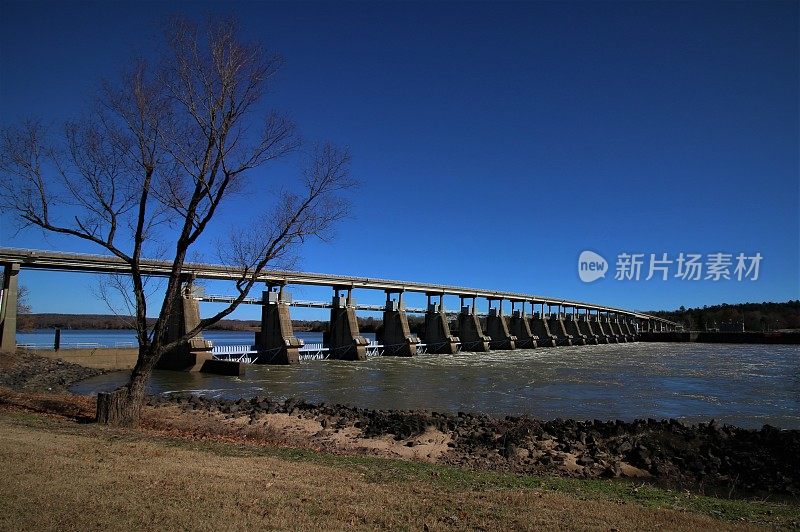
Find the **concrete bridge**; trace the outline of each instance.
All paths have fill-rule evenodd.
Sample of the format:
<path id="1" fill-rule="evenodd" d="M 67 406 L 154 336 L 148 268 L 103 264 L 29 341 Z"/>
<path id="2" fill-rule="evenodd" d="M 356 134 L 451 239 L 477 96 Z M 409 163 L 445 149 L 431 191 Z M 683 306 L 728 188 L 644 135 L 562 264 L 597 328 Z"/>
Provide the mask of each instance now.
<path id="1" fill-rule="evenodd" d="M 267 286 L 259 298 L 248 298 L 244 303 L 262 306 L 261 328 L 255 335 L 253 347 L 256 362 L 292 365 L 299 362 L 303 341 L 293 335 L 290 312 L 291 306 L 325 308 L 330 310 L 330 323 L 322 341 L 330 359 L 365 360 L 369 343 L 360 333 L 355 311 L 383 311 L 383 330 L 379 338 L 382 355 L 413 356 L 423 349 L 428 353 L 483 352 L 491 350 L 614 343 L 635 341 L 640 331 L 674 331 L 679 327 L 673 322 L 646 314 L 595 304 L 529 294 L 486 290 L 444 285 L 293 271 L 265 270 L 257 278 Z M 0 352 L 16 349 L 16 312 L 18 277 L 22 269 L 98 273 L 130 274 L 130 267 L 122 260 L 111 256 L 6 248 L 0 248 L 0 262 L 5 273 L 0 312 Z M 231 296 L 205 296 L 193 283 L 194 279 L 234 280 L 241 279 L 242 271 L 228 266 L 187 262 L 183 268 L 184 283 L 168 329 L 170 338 L 178 338 L 200 321 L 200 301 L 231 301 Z M 201 360 L 210 358 L 211 345 L 200 335 L 191 340 L 181 352 L 162 358 L 161 367 L 177 369 L 196 368 Z M 291 285 L 328 286 L 332 291 L 331 302 L 293 301 L 286 287 Z M 387 299 L 384 305 L 358 305 L 353 297 L 353 289 L 384 291 Z M 171 262 L 144 259 L 141 270 L 145 276 L 168 276 L 171 269 Z M 408 291 L 427 295 L 426 308 L 408 308 L 403 297 Z M 424 336 L 420 338 L 410 332 L 407 314 L 424 315 Z M 451 313 L 444 308 L 445 295 L 460 297 L 460 308 Z M 479 298 L 487 303 L 486 312 L 477 311 Z M 511 306 L 511 315 L 504 314 L 503 305 L 507 300 Z M 451 324 L 457 326 L 457 336 L 451 328 Z"/>

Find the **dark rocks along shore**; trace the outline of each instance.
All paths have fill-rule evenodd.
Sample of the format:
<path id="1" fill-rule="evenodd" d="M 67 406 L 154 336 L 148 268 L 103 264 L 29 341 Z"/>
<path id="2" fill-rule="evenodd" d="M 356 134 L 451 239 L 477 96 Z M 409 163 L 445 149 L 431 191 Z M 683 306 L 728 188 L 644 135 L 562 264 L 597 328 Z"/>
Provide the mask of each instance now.
<path id="1" fill-rule="evenodd" d="M 421 435 L 431 427 L 451 436 L 450 452 L 443 456 L 446 463 L 480 469 L 499 470 L 530 474 L 560 474 L 587 478 L 646 477 L 656 482 L 677 487 L 701 488 L 729 494 L 773 493 L 800 497 L 800 431 L 779 429 L 766 425 L 760 429 L 745 429 L 714 422 L 688 425 L 676 420 L 580 421 L 565 419 L 542 421 L 524 417 L 497 418 L 486 415 L 460 412 L 456 414 L 422 411 L 372 410 L 339 405 L 313 404 L 295 398 L 280 402 L 261 397 L 233 400 L 212 399 L 198 396 L 161 396 L 149 398 L 152 405 L 177 404 L 188 410 L 206 410 L 219 412 L 230 417 L 249 416 L 253 419 L 262 413 L 283 413 L 320 422 L 323 428 L 334 430 L 352 426 L 358 428 L 365 438 L 389 435 L 400 441 Z"/>
<path id="2" fill-rule="evenodd" d="M 108 371 L 100 369 L 89 368 L 57 359 L 52 359 L 35 355 L 24 351 L 14 353 L 4 354 L 0 359 L 0 386 L 5 386 L 16 389 L 38 391 L 66 392 L 73 384 Z"/>

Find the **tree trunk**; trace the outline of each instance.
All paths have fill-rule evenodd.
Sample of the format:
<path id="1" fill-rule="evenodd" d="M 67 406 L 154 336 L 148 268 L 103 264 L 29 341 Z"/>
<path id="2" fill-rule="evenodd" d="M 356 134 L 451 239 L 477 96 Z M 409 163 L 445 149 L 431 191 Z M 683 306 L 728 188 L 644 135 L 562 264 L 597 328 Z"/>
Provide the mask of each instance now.
<path id="1" fill-rule="evenodd" d="M 128 384 L 111 392 L 99 392 L 97 399 L 96 422 L 116 426 L 134 426 L 138 424 L 145 397 L 145 387 L 150 371 L 142 372 L 135 368 Z"/>

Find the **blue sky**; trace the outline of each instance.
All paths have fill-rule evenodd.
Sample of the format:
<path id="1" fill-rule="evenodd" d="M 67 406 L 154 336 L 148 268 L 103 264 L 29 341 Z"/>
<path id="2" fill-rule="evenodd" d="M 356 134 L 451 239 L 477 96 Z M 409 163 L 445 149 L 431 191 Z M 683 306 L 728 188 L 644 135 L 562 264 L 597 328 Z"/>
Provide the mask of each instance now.
<path id="1" fill-rule="evenodd" d="M 328 139 L 351 148 L 354 174 L 363 184 L 353 197 L 354 209 L 331 243 L 309 242 L 302 250 L 301 269 L 529 292 L 643 310 L 732 302 L 800 299 L 800 235 L 798 2 L 718 3 L 312 3 L 6 2 L 0 4 L 0 115 L 5 125 L 33 114 L 55 124 L 80 114 L 100 78 L 116 76 L 133 55 L 152 51 L 159 25 L 169 13 L 232 13 L 241 19 L 245 34 L 282 53 L 286 61 L 268 104 L 289 113 L 309 139 Z M 668 253 L 673 260 L 679 252 L 763 255 L 758 281 L 614 280 L 613 265 L 619 253 Z M 105 312 L 105 305 L 90 294 L 95 281 L 88 276 L 24 272 L 34 312 Z M 89 244 L 28 231 L 17 234 L 7 214 L 0 216 L 0 245 L 96 252 Z M 577 258 L 583 250 L 593 250 L 608 259 L 612 273 L 590 285 L 577 278 Z M 210 235 L 222 234 L 255 206 L 252 197 L 233 199 Z M 329 292 L 304 288 L 295 297 L 325 299 Z M 360 301 L 379 301 L 383 295 L 362 293 Z M 236 313 L 241 317 L 256 316 L 254 307 Z M 315 317 L 314 311 L 296 311 L 297 317 Z"/>

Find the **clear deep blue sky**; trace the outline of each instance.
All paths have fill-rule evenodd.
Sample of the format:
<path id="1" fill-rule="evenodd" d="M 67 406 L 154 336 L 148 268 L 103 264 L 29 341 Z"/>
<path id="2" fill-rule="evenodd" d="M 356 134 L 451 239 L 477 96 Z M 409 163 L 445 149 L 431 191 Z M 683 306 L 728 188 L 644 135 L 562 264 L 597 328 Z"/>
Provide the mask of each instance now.
<path id="1" fill-rule="evenodd" d="M 800 237 L 798 2 L 677 3 L 301 3 L 5 2 L 0 3 L 0 113 L 5 124 L 32 114 L 56 122 L 78 115 L 99 79 L 116 75 L 133 54 L 150 51 L 164 17 L 177 10 L 199 16 L 212 12 L 238 14 L 247 35 L 282 53 L 287 61 L 269 101 L 295 118 L 306 136 L 350 146 L 354 173 L 363 183 L 354 198 L 352 218 L 342 223 L 333 243 L 310 242 L 302 249 L 301 269 L 521 291 L 603 303 L 636 309 L 655 309 L 732 302 L 799 299 Z M 577 256 L 589 248 L 613 263 L 619 253 L 762 253 L 759 281 L 615 281 L 612 274 L 592 284 L 583 284 L 577 276 Z M 83 275 L 24 273 L 21 281 L 29 287 L 34 312 L 105 312 L 105 306 L 90 294 L 94 281 Z M 0 227 L 0 245 L 95 252 L 91 245 L 29 231 L 15 234 L 5 214 Z M 252 198 L 238 199 L 226 211 L 231 220 L 258 202 Z M 295 297 L 327 298 L 329 293 L 305 289 Z M 245 318 L 256 314 L 252 307 L 237 314 Z M 383 298 L 362 293 L 361 302 Z"/>

